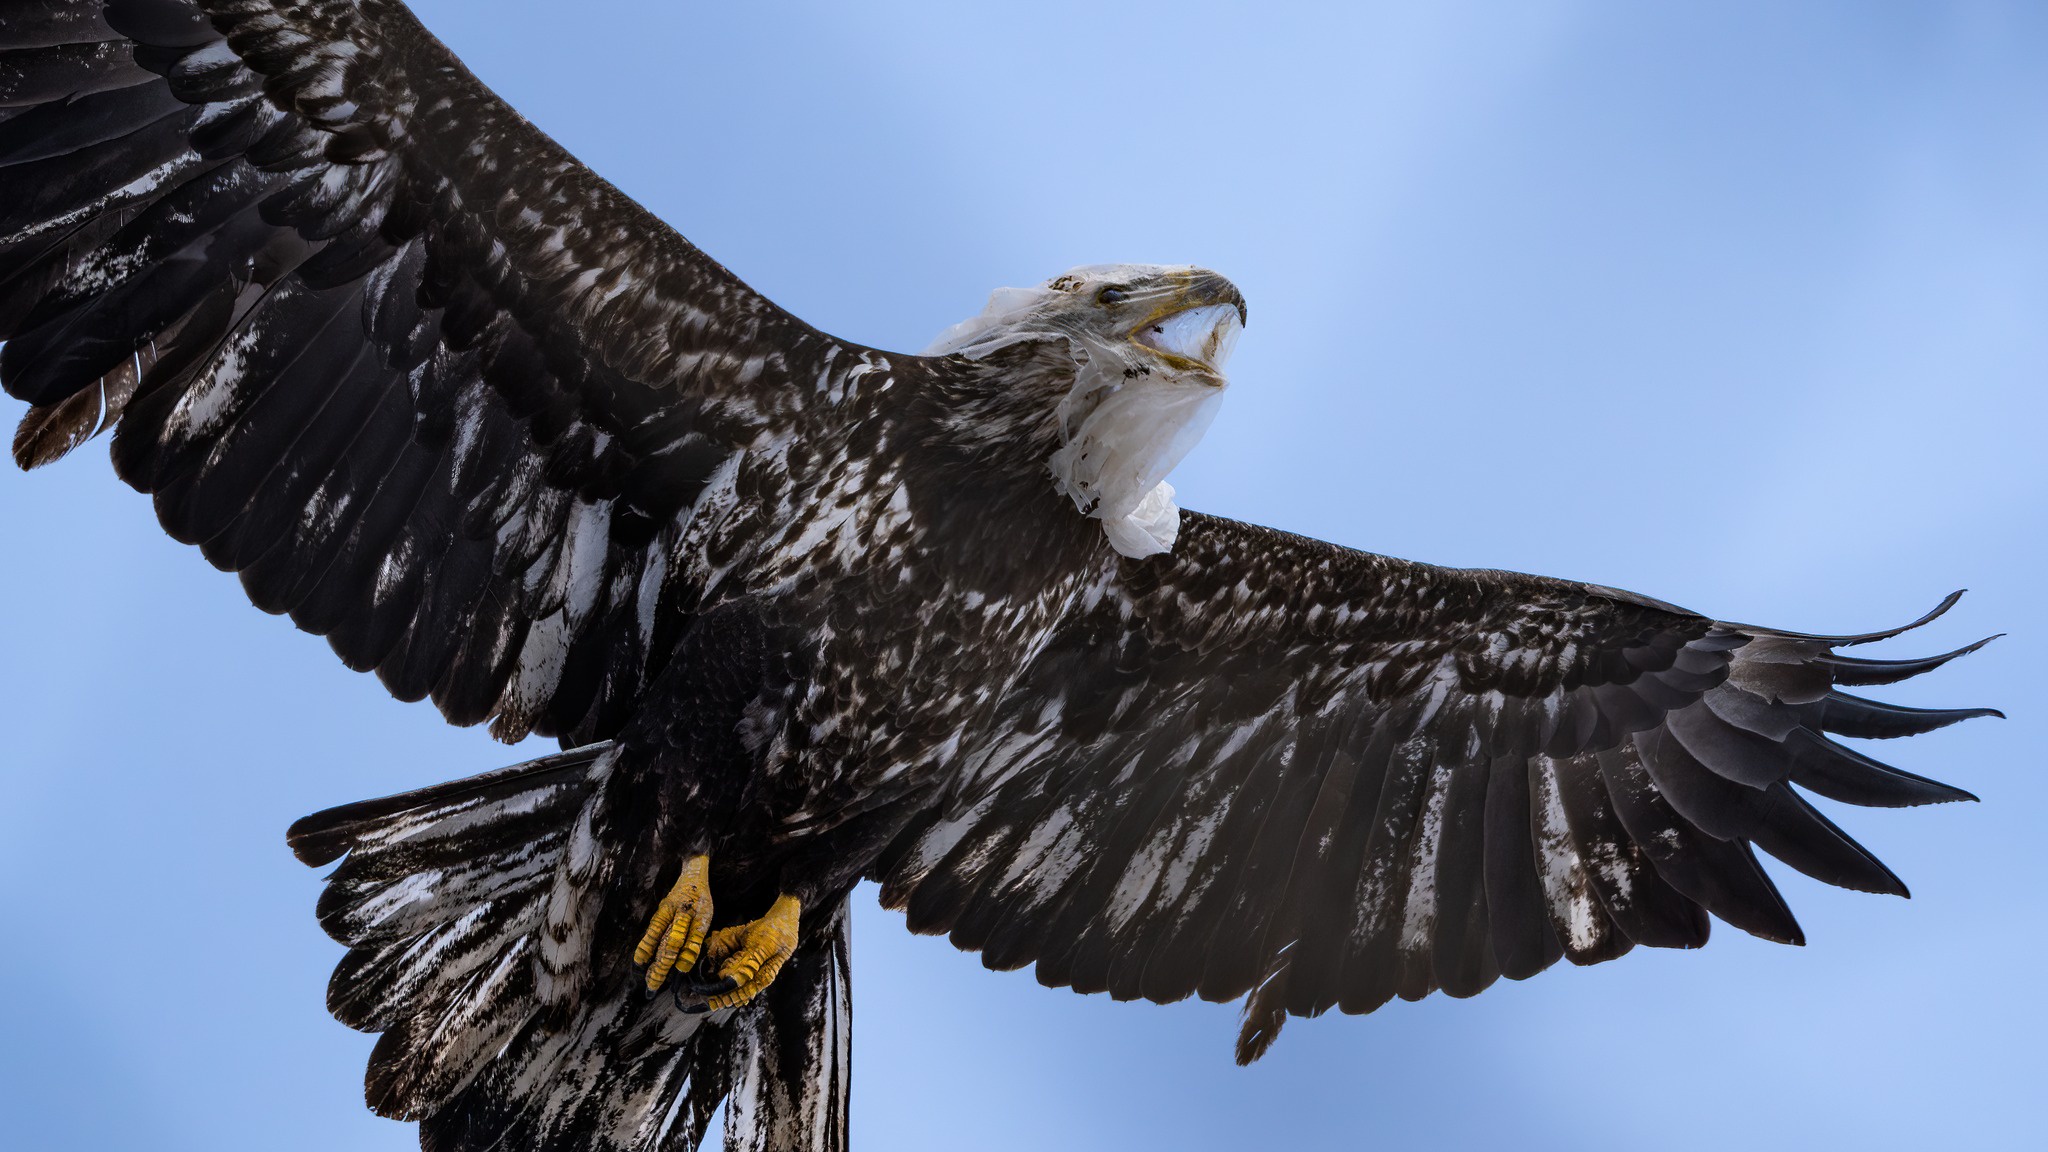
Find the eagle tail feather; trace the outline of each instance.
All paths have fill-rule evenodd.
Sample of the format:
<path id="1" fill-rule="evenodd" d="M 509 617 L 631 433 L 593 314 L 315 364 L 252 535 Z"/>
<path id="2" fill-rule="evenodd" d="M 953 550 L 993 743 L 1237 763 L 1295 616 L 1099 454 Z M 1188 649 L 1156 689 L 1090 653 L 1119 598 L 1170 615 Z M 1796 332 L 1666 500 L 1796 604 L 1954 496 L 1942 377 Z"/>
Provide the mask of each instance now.
<path id="1" fill-rule="evenodd" d="M 844 897 L 806 917 L 813 927 L 776 982 L 752 1004 L 708 1015 L 690 1014 L 674 993 L 648 994 L 631 967 L 594 965 L 588 953 L 613 867 L 604 852 L 606 784 L 619 757 L 616 745 L 600 744 L 415 792 L 338 807 L 300 820 L 288 834 L 293 850 L 309 865 L 338 864 L 318 907 L 323 928 L 352 949 L 335 970 L 329 989 L 329 1011 L 350 1027 L 382 1034 L 370 1058 L 365 1094 L 372 1109 L 394 1119 L 419 1120 L 421 1146 L 431 1152 L 693 1150 L 726 1102 L 726 1148 L 759 1152 L 836 1152 L 845 1148 L 850 1027 L 848 924 Z"/>
<path id="2" fill-rule="evenodd" d="M 757 1000 L 739 1011 L 746 1014 L 716 1036 L 715 1042 L 724 1046 L 723 1063 L 731 1079 L 724 1130 L 726 1152 L 846 1152 L 851 1055 L 850 918 L 845 893 L 831 903 L 807 912 L 806 935 L 795 954 Z"/>

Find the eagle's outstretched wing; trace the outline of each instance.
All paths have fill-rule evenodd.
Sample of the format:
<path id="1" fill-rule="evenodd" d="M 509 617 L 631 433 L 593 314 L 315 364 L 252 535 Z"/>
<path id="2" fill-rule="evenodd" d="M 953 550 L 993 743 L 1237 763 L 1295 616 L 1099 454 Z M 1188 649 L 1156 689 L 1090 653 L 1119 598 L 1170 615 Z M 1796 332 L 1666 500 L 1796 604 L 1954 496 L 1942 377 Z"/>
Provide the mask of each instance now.
<path id="1" fill-rule="evenodd" d="M 1524 978 L 1565 957 L 1583 965 L 1617 957 L 1636 944 L 1689 948 L 1706 942 L 1709 912 L 1766 939 L 1799 942 L 1800 929 L 1751 851 L 1754 846 L 1831 885 L 1904 894 L 1900 880 L 1805 801 L 1802 790 L 1856 805 L 1901 806 L 1968 798 L 1965 792 L 1882 765 L 1827 738 L 1897 736 L 1930 730 L 1989 710 L 1921 711 L 1862 700 L 1840 687 L 1887 683 L 1934 668 L 1960 653 L 1913 661 L 1861 661 L 1835 650 L 1896 633 L 1825 638 L 1722 623 L 1616 590 L 1499 572 L 1453 570 L 1388 559 L 1240 523 L 1190 514 L 1172 555 L 1114 563 L 1010 691 L 944 810 L 903 838 L 879 870 L 885 903 L 907 909 L 910 926 L 980 951 L 989 967 L 1036 965 L 1040 982 L 1127 998 L 1228 1000 L 1253 990 L 1238 1056 L 1255 1059 L 1289 1013 L 1368 1012 L 1395 996 L 1474 995 L 1500 976 Z"/>
<path id="2" fill-rule="evenodd" d="M 122 478 L 154 496 L 164 527 L 240 577 L 255 603 L 328 637 L 339 656 L 409 700 L 429 695 L 457 723 L 494 718 L 501 737 L 535 731 L 589 741 L 615 731 L 707 586 L 746 554 L 849 421 L 847 384 L 874 366 L 865 350 L 836 343 L 782 312 L 574 159 L 491 94 L 399 4 L 383 0 L 114 0 L 8 0 L 0 22 L 0 381 L 32 406 L 13 445 L 24 467 L 48 462 L 117 422 L 113 455 Z"/>

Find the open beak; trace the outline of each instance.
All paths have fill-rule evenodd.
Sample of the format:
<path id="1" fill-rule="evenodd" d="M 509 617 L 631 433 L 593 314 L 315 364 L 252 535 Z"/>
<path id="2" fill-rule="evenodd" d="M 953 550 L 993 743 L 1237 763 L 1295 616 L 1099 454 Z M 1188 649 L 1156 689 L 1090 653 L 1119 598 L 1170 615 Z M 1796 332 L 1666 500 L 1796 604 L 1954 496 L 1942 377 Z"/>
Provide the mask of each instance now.
<path id="1" fill-rule="evenodd" d="M 1133 339 L 1173 360 L 1188 362 L 1182 366 L 1204 368 L 1219 374 L 1228 359 L 1243 328 L 1242 307 L 1234 303 L 1218 303 L 1190 308 L 1154 318 L 1136 330 Z"/>

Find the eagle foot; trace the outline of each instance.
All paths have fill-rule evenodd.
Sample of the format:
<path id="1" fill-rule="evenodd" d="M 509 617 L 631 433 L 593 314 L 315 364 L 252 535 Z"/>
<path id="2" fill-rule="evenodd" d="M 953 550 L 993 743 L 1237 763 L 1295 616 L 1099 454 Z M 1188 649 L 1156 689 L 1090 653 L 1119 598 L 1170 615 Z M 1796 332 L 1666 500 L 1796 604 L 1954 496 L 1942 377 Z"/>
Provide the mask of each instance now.
<path id="1" fill-rule="evenodd" d="M 799 936 L 800 901 L 792 895 L 779 896 L 766 915 L 752 922 L 723 928 L 711 935 L 702 948 L 703 973 L 688 987 L 691 992 L 704 998 L 704 1004 L 688 1006 L 685 1010 L 696 1014 L 744 1005 L 770 985 L 796 948 Z M 716 965 L 717 977 L 708 975 Z"/>
<path id="2" fill-rule="evenodd" d="M 646 966 L 645 985 L 650 992 L 659 990 L 672 972 L 688 972 L 695 966 L 703 950 L 713 913 L 709 882 L 709 856 L 701 854 L 688 860 L 668 894 L 661 900 L 634 953 L 634 964 Z"/>

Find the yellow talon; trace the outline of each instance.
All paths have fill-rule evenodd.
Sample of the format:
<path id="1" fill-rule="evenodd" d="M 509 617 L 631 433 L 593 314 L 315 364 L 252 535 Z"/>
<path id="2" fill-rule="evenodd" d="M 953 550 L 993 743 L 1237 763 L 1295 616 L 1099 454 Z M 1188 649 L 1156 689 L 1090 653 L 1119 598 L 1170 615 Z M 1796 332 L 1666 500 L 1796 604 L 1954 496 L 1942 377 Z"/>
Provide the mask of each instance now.
<path id="1" fill-rule="evenodd" d="M 702 955 L 706 969 L 717 963 L 720 976 L 735 983 L 733 989 L 707 998 L 706 1010 L 713 1011 L 743 1005 L 769 986 L 797 947 L 801 904 L 795 896 L 781 895 L 762 919 L 721 929 L 706 942 Z"/>
<path id="2" fill-rule="evenodd" d="M 689 972 L 695 965 L 703 948 L 713 913 L 709 885 L 709 856 L 700 854 L 691 858 L 684 866 L 673 887 L 662 900 L 634 952 L 634 964 L 648 966 L 645 981 L 648 991 L 658 990 L 673 971 Z"/>

